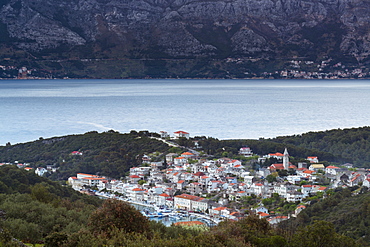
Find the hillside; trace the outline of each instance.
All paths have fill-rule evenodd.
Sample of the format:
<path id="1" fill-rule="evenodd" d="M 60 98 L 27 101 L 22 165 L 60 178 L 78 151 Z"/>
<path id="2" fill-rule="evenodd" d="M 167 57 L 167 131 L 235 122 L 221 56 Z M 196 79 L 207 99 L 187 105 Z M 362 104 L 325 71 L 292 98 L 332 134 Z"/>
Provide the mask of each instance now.
<path id="1" fill-rule="evenodd" d="M 348 162 L 352 162 L 359 167 L 370 167 L 370 127 L 361 127 L 363 128 L 338 129 L 316 132 L 310 132 L 300 135 L 278 137 L 270 140 L 271 141 L 277 143 L 315 150 L 330 153 L 337 157 L 340 157 Z"/>
<path id="2" fill-rule="evenodd" d="M 125 134 L 112 131 L 102 133 L 90 132 L 84 134 L 42 139 L 27 143 L 0 147 L 0 162 L 9 162 L 30 163 L 34 167 L 50 165 L 59 169 L 50 177 L 55 180 L 65 180 L 79 172 L 97 174 L 117 178 L 124 177 L 130 168 L 141 164 L 141 159 L 143 155 L 153 154 L 153 161 L 164 161 L 164 154 L 171 151 L 169 145 L 149 137 L 157 134 L 144 131 Z M 255 154 L 261 155 L 276 152 L 283 152 L 287 146 L 293 163 L 303 161 L 309 156 L 318 156 L 321 161 L 326 161 L 330 163 L 341 164 L 352 162 L 358 167 L 370 167 L 369 127 L 341 130 L 332 130 L 321 132 L 311 132 L 300 135 L 281 137 L 273 139 L 247 140 L 220 140 L 209 137 L 195 137 L 190 140 L 183 139 L 177 140 L 179 145 L 194 148 L 194 140 L 197 140 L 202 147 L 201 151 L 216 158 L 227 157 L 245 160 L 238 152 L 241 146 L 249 146 Z M 80 151 L 83 155 L 72 155 L 72 151 Z"/>
<path id="3" fill-rule="evenodd" d="M 80 230 L 87 222 L 89 214 L 102 204 L 100 199 L 82 194 L 68 187 L 61 186 L 61 185 L 48 179 L 40 177 L 34 173 L 12 166 L 5 165 L 0 167 L 0 227 L 1 231 L 0 236 L 0 246 L 17 246 L 15 245 L 4 245 L 4 242 L 10 241 L 9 236 L 13 236 L 22 241 L 35 244 L 41 241 L 48 235 L 56 231 L 72 234 Z"/>
<path id="4" fill-rule="evenodd" d="M 33 69 L 33 76 L 46 76 L 84 78 L 142 78 L 147 77 L 166 78 L 249 78 L 257 76 L 280 77 L 275 71 L 299 69 L 310 72 L 332 72 L 336 70 L 356 69 L 361 68 L 366 72 L 369 59 L 370 42 L 368 38 L 369 30 L 369 2 L 348 0 L 320 1 L 284 0 L 271 1 L 267 0 L 253 1 L 232 0 L 194 1 L 166 0 L 162 1 L 148 0 L 97 0 L 50 1 L 46 0 L 0 0 L 0 53 L 1 65 L 8 66 L 13 65 Z M 17 72 L 0 73 L 0 77 L 16 76 Z M 359 76 L 360 72 L 356 71 L 351 77 Z M 292 64 L 291 60 L 296 60 L 297 64 Z"/>
<path id="5" fill-rule="evenodd" d="M 148 137 L 149 133 L 145 132 L 138 132 L 133 131 L 129 134 L 122 134 L 112 131 L 102 133 L 94 132 L 90 132 L 80 135 L 72 135 L 47 139 L 40 139 L 36 141 L 27 143 L 0 147 L 0 158 L 1 162 L 7 162 L 32 163 L 33 167 L 50 165 L 59 168 L 52 178 L 58 180 L 65 180 L 79 172 L 96 174 L 99 173 L 109 177 L 118 178 L 125 176 L 126 172 L 132 167 L 141 164 L 141 159 L 143 154 L 149 154 L 153 152 L 164 152 L 169 149 L 168 145 Z M 82 155 L 71 155 L 74 150 L 82 153 Z"/>
<path id="6" fill-rule="evenodd" d="M 311 156 L 318 156 L 320 161 L 326 161 L 338 164 L 351 163 L 358 167 L 370 167 L 370 127 L 359 127 L 361 128 L 341 129 L 336 129 L 324 131 L 311 132 L 290 136 L 280 136 L 272 139 L 246 140 L 219 140 L 215 138 L 197 137 L 195 138 L 203 148 L 206 153 L 220 157 L 225 156 L 236 157 L 241 146 L 249 146 L 255 154 L 264 154 L 276 152 L 283 152 L 286 146 L 291 157 L 297 160 L 301 160 Z M 192 143 L 181 140 L 180 144 L 191 147 Z"/>
<path id="7" fill-rule="evenodd" d="M 300 227 L 304 227 L 318 220 L 322 220 L 333 223 L 335 229 L 338 233 L 343 234 L 354 239 L 362 246 L 370 246 L 370 219 L 369 215 L 370 205 L 370 193 L 363 188 L 357 196 L 350 192 L 356 188 L 352 188 L 350 189 L 338 189 L 331 197 L 318 201 L 312 201 L 310 206 L 309 206 L 299 214 L 297 218 L 293 218 L 284 222 L 280 223 L 280 227 L 288 231 L 296 232 Z"/>

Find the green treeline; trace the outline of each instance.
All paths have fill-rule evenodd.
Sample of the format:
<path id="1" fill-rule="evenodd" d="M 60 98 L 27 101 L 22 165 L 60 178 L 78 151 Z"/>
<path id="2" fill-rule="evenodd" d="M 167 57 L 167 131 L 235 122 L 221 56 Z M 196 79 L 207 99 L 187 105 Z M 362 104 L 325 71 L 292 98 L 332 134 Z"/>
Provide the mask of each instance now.
<path id="1" fill-rule="evenodd" d="M 271 139 L 247 140 L 219 140 L 215 138 L 198 137 L 194 138 L 198 140 L 206 153 L 221 157 L 222 156 L 233 156 L 237 155 L 240 147 L 245 146 L 249 146 L 255 153 L 260 155 L 269 153 L 278 152 L 282 153 L 287 146 L 290 156 L 299 159 L 304 159 L 310 156 L 318 156 L 320 161 L 325 161 L 337 163 L 344 163 L 348 162 L 360 167 L 370 167 L 370 127 L 360 127 L 362 128 L 342 129 L 338 129 L 319 132 L 310 132 L 300 135 L 284 136 Z M 182 139 L 182 144 L 190 144 Z"/>
<path id="2" fill-rule="evenodd" d="M 363 167 L 370 167 L 370 127 L 360 127 L 362 128 L 339 129 L 317 132 L 310 132 L 300 135 L 278 137 L 270 140 L 277 143 L 315 150 L 329 153 L 348 162 L 354 163 L 356 166 Z"/>
<path id="3" fill-rule="evenodd" d="M 52 180 L 67 180 L 69 176 L 74 176 L 78 173 L 82 173 L 101 174 L 108 177 L 119 178 L 125 176 L 129 168 L 141 164 L 141 158 L 143 154 L 155 152 L 164 152 L 169 148 L 164 142 L 149 138 L 155 134 L 144 131 L 139 132 L 133 131 L 128 134 L 121 134 L 115 131 L 111 131 L 100 133 L 94 131 L 79 135 L 74 135 L 45 139 L 41 138 L 37 141 L 21 144 L 0 147 L 0 161 L 5 162 L 12 162 L 17 161 L 21 163 L 31 163 L 33 167 L 53 165 L 59 170 L 51 176 Z M 83 155 L 70 155 L 74 151 L 78 151 L 83 153 Z"/>

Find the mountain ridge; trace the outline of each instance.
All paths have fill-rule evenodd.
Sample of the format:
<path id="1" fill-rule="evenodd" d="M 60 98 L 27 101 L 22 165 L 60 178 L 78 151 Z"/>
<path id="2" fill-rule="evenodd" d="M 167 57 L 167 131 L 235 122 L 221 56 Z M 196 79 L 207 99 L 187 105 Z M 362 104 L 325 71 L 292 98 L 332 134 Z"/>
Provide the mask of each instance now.
<path id="1" fill-rule="evenodd" d="M 219 77 L 224 76 L 227 58 L 235 58 L 246 65 L 241 67 L 248 73 L 255 73 L 259 68 L 246 69 L 251 66 L 260 67 L 260 63 L 254 64 L 255 60 L 272 61 L 279 68 L 284 68 L 280 61 L 286 61 L 299 58 L 317 63 L 329 58 L 336 62 L 348 63 L 356 66 L 367 64 L 370 48 L 368 12 L 370 5 L 367 1 L 339 0 L 313 1 L 289 0 L 271 0 L 248 1 L 236 0 L 192 1 L 170 0 L 110 1 L 106 0 L 90 1 L 75 0 L 71 2 L 39 0 L 1 0 L 0 5 L 0 22 L 5 35 L 0 42 L 4 45 L 27 52 L 23 60 L 36 62 L 41 67 L 50 67 L 52 62 L 61 64 L 61 60 L 90 62 L 85 60 L 91 59 L 96 61 L 107 60 L 124 61 L 130 64 L 137 60 L 143 60 L 144 72 L 132 72 L 136 67 L 127 66 L 111 77 L 126 77 L 150 75 L 159 77 L 194 76 L 190 73 L 197 65 L 202 67 L 198 72 L 201 76 L 218 74 L 214 70 L 221 70 Z M 194 60 L 214 61 L 206 65 L 194 64 Z M 150 71 L 156 67 L 163 71 L 155 73 Z M 85 72 L 85 76 L 94 73 L 91 67 L 89 73 Z M 152 59 L 156 62 L 154 67 L 149 64 Z M 158 60 L 163 61 L 168 64 L 161 65 Z M 249 75 L 241 73 L 240 77 Z M 118 68 L 124 62 L 119 62 Z"/>

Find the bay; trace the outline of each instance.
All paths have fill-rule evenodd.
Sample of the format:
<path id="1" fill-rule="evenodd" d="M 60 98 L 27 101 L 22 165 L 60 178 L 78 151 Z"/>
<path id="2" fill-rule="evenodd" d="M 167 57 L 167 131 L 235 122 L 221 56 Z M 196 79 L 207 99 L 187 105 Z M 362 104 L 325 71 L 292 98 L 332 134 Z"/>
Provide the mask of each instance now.
<path id="1" fill-rule="evenodd" d="M 0 80 L 0 145 L 21 143 L 35 140 L 41 137 L 46 138 L 74 134 L 80 134 L 95 130 L 100 132 L 112 129 L 124 133 L 134 130 L 148 130 L 152 132 L 167 131 L 171 134 L 175 131 L 181 130 L 189 132 L 191 136 L 209 136 L 221 139 L 248 139 L 267 138 L 285 135 L 299 134 L 311 131 L 368 126 L 370 119 L 370 82 L 366 80 L 176 80 L 169 79 L 165 80 Z"/>

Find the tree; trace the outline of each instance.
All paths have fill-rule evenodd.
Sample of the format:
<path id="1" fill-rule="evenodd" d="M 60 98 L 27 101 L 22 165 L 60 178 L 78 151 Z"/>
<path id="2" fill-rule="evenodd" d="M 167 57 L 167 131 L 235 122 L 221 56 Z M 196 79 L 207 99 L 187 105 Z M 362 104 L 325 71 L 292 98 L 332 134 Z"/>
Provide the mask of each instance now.
<path id="1" fill-rule="evenodd" d="M 132 206 L 125 202 L 110 199 L 105 201 L 103 205 L 92 214 L 89 219 L 89 226 L 91 230 L 94 234 L 102 234 L 110 237 L 110 233 L 115 229 L 122 230 L 128 233 L 132 232 L 141 233 L 148 231 L 149 227 L 148 219 Z"/>
<path id="2" fill-rule="evenodd" d="M 266 179 L 269 183 L 276 182 L 276 177 L 270 174 L 271 175 L 266 176 Z"/>
<path id="3" fill-rule="evenodd" d="M 354 240 L 350 238 L 340 234 L 336 233 L 333 224 L 325 221 L 315 221 L 313 224 L 299 230 L 293 237 L 290 246 L 295 247 L 295 246 L 320 247 L 330 247 L 334 246 L 338 247 L 342 246 L 343 247 L 357 246 Z"/>
<path id="4" fill-rule="evenodd" d="M 49 235 L 45 238 L 45 247 L 57 247 L 61 246 L 68 241 L 68 235 L 65 233 L 57 232 L 55 232 Z"/>
<path id="5" fill-rule="evenodd" d="M 140 185 L 142 185 L 146 183 L 146 181 L 144 180 L 139 180 L 138 183 Z"/>

